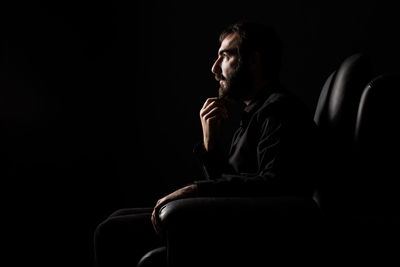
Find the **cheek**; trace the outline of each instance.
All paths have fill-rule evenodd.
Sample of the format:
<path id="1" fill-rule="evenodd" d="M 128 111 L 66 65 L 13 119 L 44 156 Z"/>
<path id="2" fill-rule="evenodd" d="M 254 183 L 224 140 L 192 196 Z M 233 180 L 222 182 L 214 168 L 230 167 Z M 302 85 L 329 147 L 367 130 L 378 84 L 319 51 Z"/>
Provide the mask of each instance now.
<path id="1" fill-rule="evenodd" d="M 231 58 L 233 59 L 223 62 L 222 63 L 221 68 L 223 73 L 225 73 L 226 77 L 230 77 L 234 74 L 235 74 L 238 68 L 239 62 L 237 58 Z"/>
<path id="2" fill-rule="evenodd" d="M 221 65 L 222 72 L 224 76 L 228 78 L 232 76 L 232 75 L 235 71 L 235 65 L 230 62 L 226 62 Z"/>

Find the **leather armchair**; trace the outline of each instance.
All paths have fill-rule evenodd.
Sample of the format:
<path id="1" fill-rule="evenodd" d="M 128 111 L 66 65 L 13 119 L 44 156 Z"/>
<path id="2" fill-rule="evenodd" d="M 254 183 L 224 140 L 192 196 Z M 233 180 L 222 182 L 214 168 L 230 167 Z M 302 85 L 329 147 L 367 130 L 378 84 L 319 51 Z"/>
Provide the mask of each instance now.
<path id="1" fill-rule="evenodd" d="M 399 120 L 399 105 L 400 93 L 399 89 L 400 73 L 385 73 L 374 78 L 365 88 L 362 95 L 358 111 L 355 132 L 356 150 L 358 162 L 356 166 L 357 178 L 352 185 L 353 196 L 352 200 L 352 204 L 360 216 L 372 216 L 387 217 L 400 216 L 400 182 L 398 178 L 398 171 L 399 159 L 398 152 L 400 148 L 400 127 L 396 124 Z"/>
<path id="2" fill-rule="evenodd" d="M 315 198 L 319 204 L 325 215 L 332 215 L 336 216 L 344 213 L 348 208 L 348 199 L 352 194 L 349 185 L 354 179 L 353 167 L 356 160 L 356 156 L 354 152 L 354 134 L 358 109 L 361 95 L 365 87 L 373 77 L 371 69 L 370 58 L 363 54 L 357 53 L 345 59 L 336 71 L 333 71 L 326 81 L 321 91 L 315 113 L 314 119 L 320 130 L 323 137 L 324 152 L 325 161 L 324 166 L 325 170 L 324 175 L 319 181 Z"/>
<path id="3" fill-rule="evenodd" d="M 312 243 L 308 240 L 316 240 L 317 236 L 320 215 L 319 208 L 311 198 L 281 197 L 271 197 L 247 198 L 208 198 L 182 199 L 166 205 L 160 212 L 160 218 L 164 227 L 167 246 L 168 262 L 169 266 L 253 266 L 259 264 L 269 264 L 285 260 L 288 262 L 294 258 L 285 257 L 286 254 L 292 255 L 297 254 L 296 261 L 300 261 L 300 255 L 305 261 L 309 252 L 315 250 L 314 245 L 319 242 Z"/>
<path id="4" fill-rule="evenodd" d="M 359 266 L 365 263 L 377 262 L 381 265 L 396 265 L 400 263 L 398 257 L 400 233 L 400 197 L 399 193 L 400 185 L 398 172 L 400 140 L 399 142 L 400 131 L 397 124 L 399 112 L 397 103 L 400 95 L 399 86 L 400 75 L 396 73 L 386 73 L 373 78 L 363 89 L 358 107 L 354 132 L 353 146 L 351 152 L 352 160 L 346 175 L 340 176 L 341 190 L 337 193 L 342 195 L 343 210 L 336 213 L 336 218 L 340 216 L 340 220 L 329 219 L 330 229 L 334 229 L 335 238 L 330 239 L 340 244 L 346 243 L 341 250 L 351 257 L 346 257 Z"/>
<path id="5" fill-rule="evenodd" d="M 319 256 L 327 255 L 326 247 L 322 244 L 333 237 L 330 233 L 332 225 L 326 223 L 326 215 L 338 204 L 336 190 L 340 189 L 334 182 L 334 176 L 339 174 L 336 167 L 343 171 L 345 162 L 341 157 L 352 149 L 354 131 L 359 100 L 363 89 L 371 78 L 368 58 L 360 54 L 355 54 L 344 61 L 337 70 L 330 75 L 323 86 L 318 102 L 314 118 L 323 133 L 326 146 L 326 174 L 322 178 L 315 198 L 288 197 L 198 198 L 177 200 L 167 204 L 160 210 L 160 214 L 166 246 L 147 253 L 138 266 L 154 266 L 166 258 L 168 266 L 269 266 L 291 264 L 308 264 Z"/>

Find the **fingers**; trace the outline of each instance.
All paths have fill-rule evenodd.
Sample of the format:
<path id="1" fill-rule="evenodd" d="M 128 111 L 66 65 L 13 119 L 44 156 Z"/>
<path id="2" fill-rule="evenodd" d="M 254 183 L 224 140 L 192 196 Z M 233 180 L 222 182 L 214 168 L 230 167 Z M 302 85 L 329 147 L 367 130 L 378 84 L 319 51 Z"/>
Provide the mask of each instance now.
<path id="1" fill-rule="evenodd" d="M 161 199 L 159 200 L 158 200 L 153 210 L 151 218 L 152 224 L 155 231 L 158 236 L 160 233 L 160 227 L 159 218 L 158 216 L 159 210 L 162 204 L 160 203 L 162 203 Z"/>
<path id="2" fill-rule="evenodd" d="M 222 108 L 226 109 L 224 102 L 225 101 L 217 97 L 212 97 L 214 98 L 208 98 L 205 102 L 201 110 L 208 111 L 212 109 L 213 107 L 218 106 Z"/>
<path id="3" fill-rule="evenodd" d="M 218 100 L 220 98 L 216 97 L 212 97 L 214 98 L 208 98 L 203 105 L 202 109 L 206 108 L 208 105 Z"/>
<path id="4" fill-rule="evenodd" d="M 222 109 L 218 107 L 216 107 L 214 108 L 202 117 L 203 120 L 206 120 L 214 118 L 221 118 L 222 115 L 222 118 L 227 119 L 228 115 L 226 111 L 227 110 Z"/>
<path id="5" fill-rule="evenodd" d="M 153 210 L 151 218 L 152 224 L 155 231 L 159 236 L 161 229 L 160 223 L 158 215 L 160 209 L 163 205 L 167 203 L 167 201 L 165 197 L 159 200 L 158 200 Z"/>
<path id="6" fill-rule="evenodd" d="M 158 220 L 158 215 L 157 217 L 158 212 L 158 208 L 154 208 L 152 214 L 151 219 L 153 227 L 153 228 L 155 231 L 158 236 L 160 233 L 160 228 Z"/>
<path id="7" fill-rule="evenodd" d="M 214 111 L 217 110 L 222 113 L 226 116 L 228 116 L 228 112 L 225 106 L 218 104 L 214 102 L 214 103 L 211 104 L 206 108 L 202 110 L 201 109 L 200 115 L 203 119 L 204 117 L 204 116 L 209 114 L 209 113 Z"/>
<path id="8" fill-rule="evenodd" d="M 218 113 L 219 113 L 225 118 L 229 117 L 228 116 L 228 112 L 222 100 L 213 98 L 209 98 L 203 107 L 200 112 L 200 116 L 203 120 L 207 116 L 209 117 L 214 116 Z"/>

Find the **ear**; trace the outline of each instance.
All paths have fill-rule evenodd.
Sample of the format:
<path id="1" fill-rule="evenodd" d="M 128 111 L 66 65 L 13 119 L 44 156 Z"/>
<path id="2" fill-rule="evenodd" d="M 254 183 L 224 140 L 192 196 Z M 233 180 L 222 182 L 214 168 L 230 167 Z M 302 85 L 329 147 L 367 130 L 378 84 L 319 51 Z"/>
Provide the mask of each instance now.
<path id="1" fill-rule="evenodd" d="M 249 66 L 251 71 L 253 72 L 257 72 L 261 71 L 262 68 L 261 57 L 260 53 L 257 51 L 253 51 L 250 56 L 249 59 Z"/>

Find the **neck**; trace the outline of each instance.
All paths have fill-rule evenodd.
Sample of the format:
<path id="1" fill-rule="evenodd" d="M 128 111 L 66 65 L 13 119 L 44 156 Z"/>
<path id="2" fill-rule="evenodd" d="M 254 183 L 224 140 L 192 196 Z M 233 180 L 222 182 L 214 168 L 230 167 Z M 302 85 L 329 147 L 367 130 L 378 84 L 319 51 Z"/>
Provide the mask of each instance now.
<path id="1" fill-rule="evenodd" d="M 257 80 L 259 81 L 254 81 L 251 92 L 246 99 L 242 100 L 245 105 L 248 105 L 255 100 L 261 91 L 271 89 L 271 84 L 269 83 L 265 80 Z"/>

